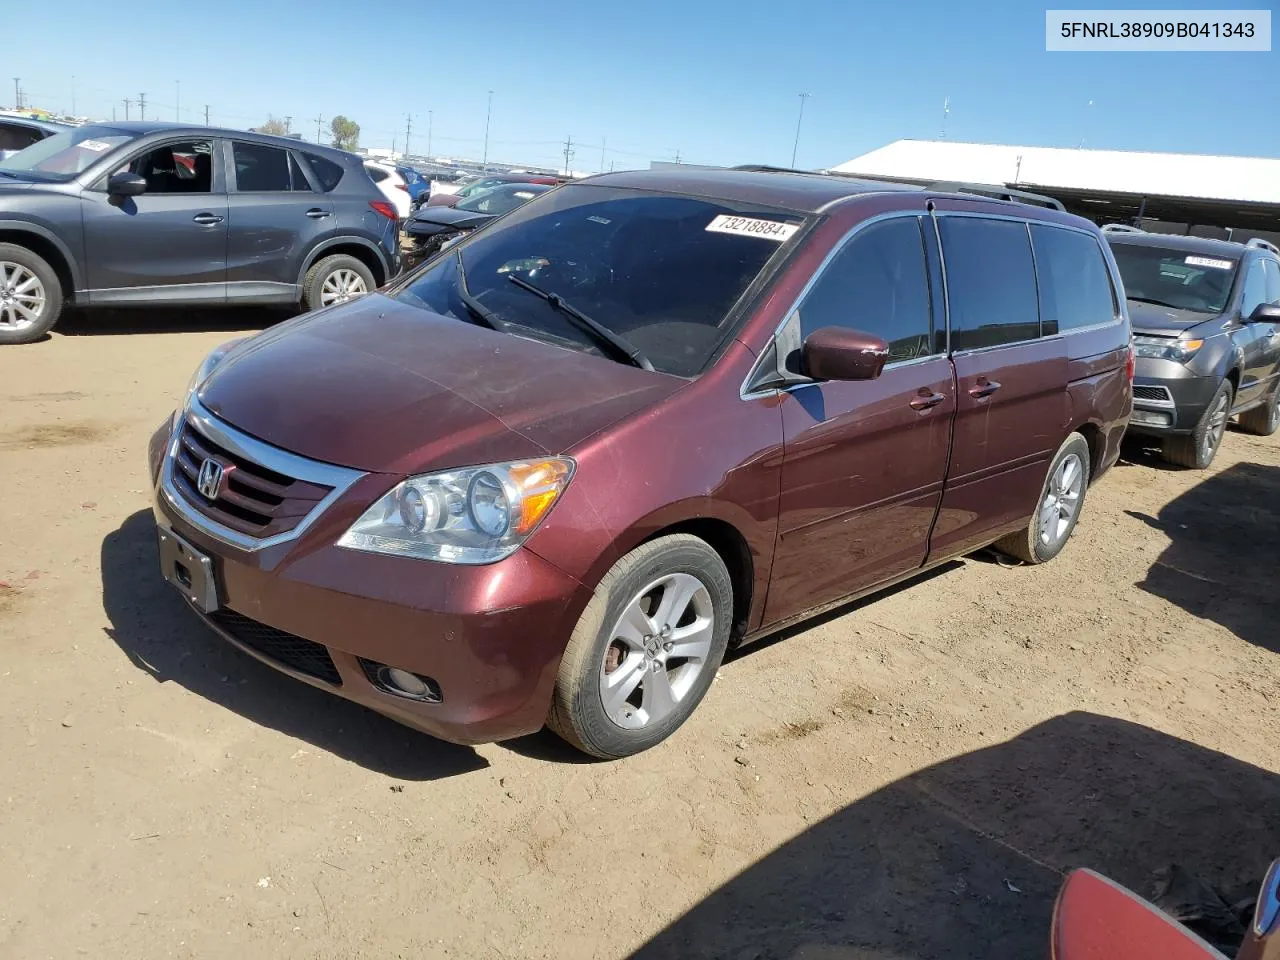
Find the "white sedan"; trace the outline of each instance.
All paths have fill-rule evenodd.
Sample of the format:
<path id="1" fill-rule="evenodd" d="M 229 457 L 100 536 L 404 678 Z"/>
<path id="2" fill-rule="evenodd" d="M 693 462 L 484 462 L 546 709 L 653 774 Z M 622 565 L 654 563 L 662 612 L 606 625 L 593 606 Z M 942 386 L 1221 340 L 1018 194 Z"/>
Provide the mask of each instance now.
<path id="1" fill-rule="evenodd" d="M 400 219 L 404 220 L 411 215 L 411 199 L 407 183 L 392 165 L 365 160 L 364 166 L 370 177 L 379 189 L 394 206 Z"/>

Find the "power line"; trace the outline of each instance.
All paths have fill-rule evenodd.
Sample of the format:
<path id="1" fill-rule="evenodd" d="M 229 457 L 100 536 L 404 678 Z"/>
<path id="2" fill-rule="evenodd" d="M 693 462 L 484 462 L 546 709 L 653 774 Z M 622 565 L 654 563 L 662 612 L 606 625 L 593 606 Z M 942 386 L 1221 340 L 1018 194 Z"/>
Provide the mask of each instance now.
<path id="1" fill-rule="evenodd" d="M 482 166 L 487 164 L 487 156 L 489 141 L 489 136 L 493 90 L 488 90 L 488 105 L 486 115 L 486 120 L 484 142 L 484 152 L 482 162 Z"/>
<path id="2" fill-rule="evenodd" d="M 15 109 L 21 110 L 23 106 L 22 99 L 22 95 L 19 77 L 14 77 L 15 91 Z"/>
<path id="3" fill-rule="evenodd" d="M 409 153 L 412 118 L 410 113 L 406 117 L 406 123 L 404 143 L 404 149 L 403 153 L 407 157 Z"/>
<path id="4" fill-rule="evenodd" d="M 791 167 L 795 167 L 800 132 L 804 109 L 805 101 L 809 98 L 810 94 L 801 92 L 799 95 L 800 101 L 800 107 L 791 162 Z"/>
<path id="5" fill-rule="evenodd" d="M 124 97 L 123 102 L 125 109 L 125 119 L 127 122 L 130 118 L 130 107 L 134 101 Z"/>
<path id="6" fill-rule="evenodd" d="M 322 114 L 317 116 L 316 121 L 316 143 L 320 145 L 321 133 L 321 127 L 323 119 Z"/>
<path id="7" fill-rule="evenodd" d="M 569 136 L 564 143 L 564 169 L 566 177 L 569 173 L 571 159 L 574 155 L 572 136 Z"/>
<path id="8" fill-rule="evenodd" d="M 139 119 L 145 121 L 146 92 L 140 93 L 137 101 L 139 108 Z"/>
<path id="9" fill-rule="evenodd" d="M 291 131 L 291 126 L 292 116 L 286 115 L 284 118 L 286 129 L 286 135 Z"/>

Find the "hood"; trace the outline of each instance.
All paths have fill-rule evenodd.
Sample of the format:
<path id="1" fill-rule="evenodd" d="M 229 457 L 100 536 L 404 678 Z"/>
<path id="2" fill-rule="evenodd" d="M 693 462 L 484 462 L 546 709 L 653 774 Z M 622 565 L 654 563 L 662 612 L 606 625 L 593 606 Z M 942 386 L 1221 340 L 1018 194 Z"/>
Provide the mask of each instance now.
<path id="1" fill-rule="evenodd" d="M 448 231 L 473 229 L 495 219 L 492 214 L 460 210 L 453 207 L 436 206 L 420 208 L 410 219 L 407 228 L 412 228 L 416 232 L 434 233 Z"/>
<path id="2" fill-rule="evenodd" d="M 564 452 L 615 421 L 671 395 L 688 381 L 630 367 L 596 356 L 472 325 L 375 294 L 336 308 L 301 317 L 262 334 L 232 352 L 200 389 L 200 401 L 218 417 L 269 443 L 310 458 L 367 471 L 405 474 Z"/>
<path id="3" fill-rule="evenodd" d="M 1219 319 L 1218 315 L 1158 305 L 1130 299 L 1127 304 L 1132 329 L 1139 333 L 1169 336 L 1175 336 L 1192 327 Z"/>

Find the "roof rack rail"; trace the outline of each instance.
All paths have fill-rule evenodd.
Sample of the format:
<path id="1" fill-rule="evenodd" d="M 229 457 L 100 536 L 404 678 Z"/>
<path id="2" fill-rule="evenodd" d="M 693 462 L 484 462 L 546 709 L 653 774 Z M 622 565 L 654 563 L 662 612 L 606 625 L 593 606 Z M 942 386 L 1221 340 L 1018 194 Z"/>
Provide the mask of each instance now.
<path id="1" fill-rule="evenodd" d="M 927 184 L 926 188 L 935 191 L 972 194 L 1010 202 L 1020 202 L 1049 208 L 1065 212 L 1063 204 L 1055 198 L 1030 192 L 1010 188 L 1000 185 L 950 181 L 938 181 Z"/>
<path id="2" fill-rule="evenodd" d="M 1118 223 L 1109 223 L 1101 227 L 1102 233 L 1145 233 L 1142 229 L 1134 226 Z"/>
<path id="3" fill-rule="evenodd" d="M 823 171 L 808 170 L 763 164 L 742 164 L 728 168 L 736 171 L 751 172 L 782 173 L 796 173 L 812 175 L 822 174 Z"/>
<path id="4" fill-rule="evenodd" d="M 1280 255 L 1280 248 L 1270 242 L 1260 238 L 1252 238 L 1246 242 L 1246 247 L 1263 249 L 1275 254 Z"/>

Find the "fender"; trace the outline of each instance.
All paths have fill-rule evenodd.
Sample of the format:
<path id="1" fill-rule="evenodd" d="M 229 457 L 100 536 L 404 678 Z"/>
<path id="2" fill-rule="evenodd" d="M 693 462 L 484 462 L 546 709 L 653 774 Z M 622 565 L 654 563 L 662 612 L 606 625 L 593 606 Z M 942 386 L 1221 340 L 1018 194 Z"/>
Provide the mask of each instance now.
<path id="1" fill-rule="evenodd" d="M 36 222 L 28 220 L 0 219 L 0 231 L 26 232 L 35 235 L 48 242 L 59 252 L 70 271 L 74 293 L 78 294 L 84 291 L 84 282 L 79 262 L 66 245 L 56 234 Z"/>
<path id="2" fill-rule="evenodd" d="M 304 257 L 298 275 L 297 283 L 300 289 L 304 282 L 306 274 L 312 265 L 318 260 L 325 250 L 338 246 L 355 244 L 367 248 L 375 254 L 382 267 L 384 279 L 384 283 L 392 279 L 393 272 L 384 253 L 377 244 L 363 237 L 355 235 L 339 235 L 322 241 L 308 251 Z"/>

